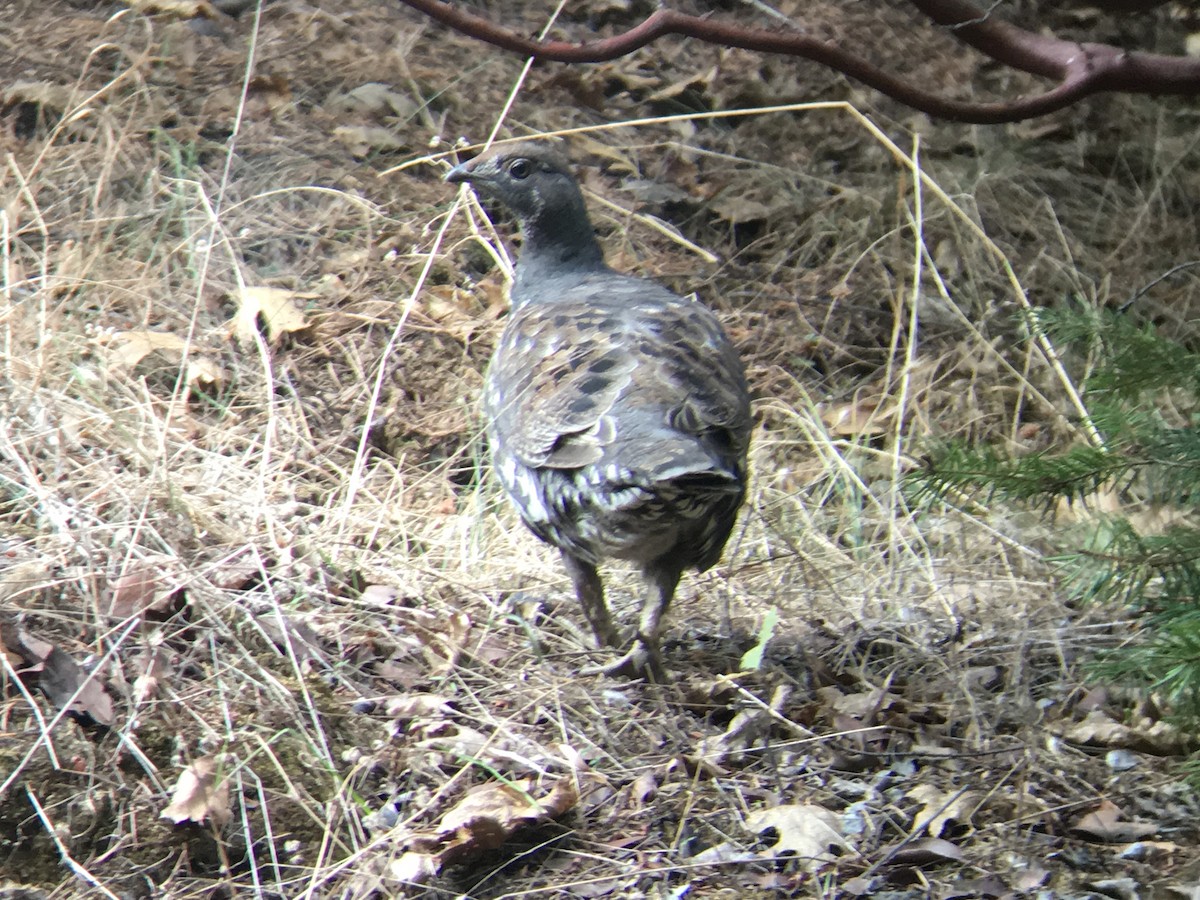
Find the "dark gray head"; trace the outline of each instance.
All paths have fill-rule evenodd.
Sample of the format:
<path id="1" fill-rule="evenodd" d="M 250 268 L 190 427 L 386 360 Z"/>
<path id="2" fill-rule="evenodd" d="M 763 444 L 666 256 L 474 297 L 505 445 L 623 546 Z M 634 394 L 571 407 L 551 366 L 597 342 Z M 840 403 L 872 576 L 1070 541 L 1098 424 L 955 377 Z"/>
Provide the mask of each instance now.
<path id="1" fill-rule="evenodd" d="M 547 142 L 527 141 L 498 147 L 452 169 L 445 178 L 450 183 L 469 183 L 482 196 L 496 200 L 509 209 L 518 220 L 524 237 L 524 243 L 518 267 L 518 280 L 527 282 L 535 269 L 541 278 L 558 276 L 563 273 L 593 271 L 604 266 L 602 253 L 594 235 L 582 196 L 567 159 Z"/>
<path id="2" fill-rule="evenodd" d="M 537 219 L 549 210 L 570 211 L 586 215 L 581 196 L 567 159 L 547 142 L 522 142 L 498 147 L 452 169 L 446 176 L 447 181 L 453 183 L 470 183 L 481 195 L 500 201 L 522 222 Z"/>

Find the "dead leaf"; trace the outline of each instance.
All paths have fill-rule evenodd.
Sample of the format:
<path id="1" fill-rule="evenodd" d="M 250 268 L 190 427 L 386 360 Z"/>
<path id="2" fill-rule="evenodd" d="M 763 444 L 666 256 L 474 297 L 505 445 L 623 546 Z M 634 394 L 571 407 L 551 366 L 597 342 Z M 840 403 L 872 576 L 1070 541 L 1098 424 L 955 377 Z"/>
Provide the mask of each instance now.
<path id="1" fill-rule="evenodd" d="M 1083 745 L 1110 748 L 1122 748 L 1161 756 L 1182 754 L 1188 751 L 1188 738 L 1168 722 L 1161 720 L 1155 721 L 1144 718 L 1130 725 L 1117 722 L 1100 710 L 1093 710 L 1081 721 L 1065 729 L 1062 734 L 1066 740 Z"/>
<path id="2" fill-rule="evenodd" d="M 470 292 L 449 283 L 448 285 L 428 285 L 424 292 L 423 311 L 447 333 L 462 341 L 469 341 L 474 333 L 489 325 L 494 318 L 481 303 L 481 295 L 486 289 L 479 285 Z"/>
<path id="3" fill-rule="evenodd" d="M 359 595 L 359 601 L 371 606 L 383 608 L 390 606 L 400 594 L 398 589 L 388 585 L 372 584 L 366 586 Z"/>
<path id="4" fill-rule="evenodd" d="M 658 90 L 646 97 L 644 102 L 651 103 L 674 99 L 689 93 L 701 96 L 707 95 L 718 75 L 718 68 L 714 66 L 708 71 L 704 73 L 693 73 L 684 78 L 666 86 Z"/>
<path id="5" fill-rule="evenodd" d="M 878 689 L 848 693 L 833 685 L 818 688 L 817 695 L 833 711 L 838 714 L 851 717 L 862 722 L 872 722 L 877 720 L 880 714 L 893 708 L 900 700 L 897 695 L 882 689 Z"/>
<path id="6" fill-rule="evenodd" d="M 326 108 L 335 114 L 364 114 L 377 117 L 390 116 L 406 119 L 411 118 L 418 111 L 418 105 L 411 97 L 396 91 L 388 84 L 380 82 L 367 82 L 347 92 L 337 92 L 330 95 L 325 102 Z"/>
<path id="7" fill-rule="evenodd" d="M 1123 849 L 1119 854 L 1120 858 L 1144 862 L 1164 862 L 1182 852 L 1185 848 L 1171 841 L 1136 841 Z"/>
<path id="8" fill-rule="evenodd" d="M 740 191 L 726 191 L 712 201 L 711 206 L 720 218 L 735 225 L 768 220 L 783 208 L 780 204 L 764 202 Z"/>
<path id="9" fill-rule="evenodd" d="M 636 778 L 630 787 L 630 794 L 640 807 L 655 797 L 659 787 L 657 779 L 652 771 L 647 771 Z"/>
<path id="10" fill-rule="evenodd" d="M 1101 710 L 1109 703 L 1110 697 L 1108 688 L 1104 685 L 1089 688 L 1084 695 L 1076 704 L 1076 709 L 1085 713 L 1089 713 L 1097 710 Z"/>
<path id="11" fill-rule="evenodd" d="M 1137 840 L 1154 834 L 1159 830 L 1158 826 L 1149 823 L 1124 821 L 1122 810 L 1110 801 L 1104 800 L 1092 811 L 1084 815 L 1071 826 L 1071 833 L 1082 838 L 1104 843 L 1122 843 Z"/>
<path id="12" fill-rule="evenodd" d="M 884 410 L 885 397 L 860 397 L 848 402 L 834 404 L 822 403 L 817 405 L 823 422 L 831 435 L 842 437 L 873 436 L 888 433 L 894 410 Z"/>
<path id="13" fill-rule="evenodd" d="M 779 806 L 753 811 L 746 818 L 746 829 L 756 834 L 773 828 L 778 836 L 771 848 L 775 854 L 789 853 L 806 862 L 807 869 L 816 870 L 826 863 L 835 861 L 838 857 L 829 851 L 832 847 L 845 852 L 851 849 L 843 837 L 841 817 L 836 813 L 814 804 L 796 804 Z"/>
<path id="14" fill-rule="evenodd" d="M 168 612 L 182 589 L 185 568 L 179 557 L 157 554 L 138 560 L 129 560 L 125 569 L 112 584 L 111 595 L 106 613 L 114 618 L 125 619 L 147 611 Z"/>
<path id="15" fill-rule="evenodd" d="M 152 352 L 159 351 L 181 355 L 187 348 L 187 342 L 177 335 L 169 333 L 146 331 L 121 332 L 114 336 L 113 344 L 109 350 L 109 370 L 121 368 L 132 369 Z"/>
<path id="16" fill-rule="evenodd" d="M 413 720 L 419 722 L 420 726 L 414 730 L 426 737 L 416 743 L 419 748 L 445 753 L 461 758 L 478 758 L 487 751 L 493 740 L 482 732 L 466 725 L 452 723 L 439 720 Z"/>
<path id="17" fill-rule="evenodd" d="M 1012 889 L 1021 892 L 1032 892 L 1047 883 L 1051 874 L 1049 870 L 1034 862 L 1027 868 L 1016 873 L 1013 877 Z"/>
<path id="18" fill-rule="evenodd" d="M 56 113 L 64 113 L 71 104 L 72 89 L 66 86 L 49 82 L 16 81 L 7 87 L 0 96 L 0 107 L 6 108 L 23 103 L 33 104 Z"/>
<path id="19" fill-rule="evenodd" d="M 594 139 L 585 135 L 576 135 L 571 142 L 573 148 L 604 161 L 609 171 L 624 174 L 636 175 L 638 171 L 636 164 L 632 162 L 626 152 L 618 148 Z"/>
<path id="20" fill-rule="evenodd" d="M 28 677 L 58 708 L 67 710 L 67 714 L 87 724 L 111 725 L 114 720 L 114 705 L 111 697 L 94 673 L 88 673 L 67 653 L 49 642 L 42 640 L 23 630 L 18 630 L 15 635 L 4 634 L 7 650 L 14 652 L 21 658 L 22 664 L 18 669 L 23 681 Z"/>
<path id="21" fill-rule="evenodd" d="M 167 649 L 160 645 L 147 652 L 139 655 L 134 662 L 135 667 L 140 670 L 133 683 L 133 696 L 136 704 L 141 704 L 157 696 L 159 691 L 159 685 L 173 675 L 174 670 Z"/>
<path id="22" fill-rule="evenodd" d="M 8 616 L 0 616 L 0 654 L 3 654 L 4 659 L 13 669 L 17 669 L 25 664 L 24 656 L 19 652 L 18 626 Z"/>
<path id="23" fill-rule="evenodd" d="M 248 558 L 239 559 L 227 560 L 220 566 L 209 569 L 207 573 L 209 582 L 217 589 L 230 591 L 245 590 L 262 575 L 262 564 Z"/>
<path id="24" fill-rule="evenodd" d="M 247 97 L 261 103 L 267 112 L 274 114 L 290 107 L 292 100 L 292 93 L 288 79 L 284 76 L 276 74 L 254 76 L 247 85 Z"/>
<path id="25" fill-rule="evenodd" d="M 177 824 L 189 821 L 201 824 L 208 817 L 217 827 L 222 827 L 231 820 L 228 784 L 226 779 L 217 780 L 217 757 L 209 756 L 197 759 L 180 774 L 170 804 L 160 813 L 160 817 L 168 819 Z"/>
<path id="26" fill-rule="evenodd" d="M 108 367 L 110 371 L 134 369 L 152 354 L 159 354 L 170 364 L 175 365 L 187 359 L 185 379 L 188 386 L 208 388 L 222 385 L 226 379 L 224 371 L 213 359 L 188 352 L 190 346 L 182 337 L 171 333 L 140 330 L 115 334 L 108 350 Z"/>
<path id="27" fill-rule="evenodd" d="M 346 145 L 352 155 L 359 158 L 364 157 L 375 151 L 385 152 L 400 151 L 408 148 L 409 144 L 390 129 L 382 126 L 360 125 L 349 125 L 333 128 L 332 136 Z"/>
<path id="28" fill-rule="evenodd" d="M 689 860 L 689 865 L 713 865 L 728 866 L 734 864 L 752 863 L 759 860 L 760 855 L 731 842 L 723 842 L 706 849 L 695 855 Z"/>
<path id="29" fill-rule="evenodd" d="M 862 876 L 855 876 L 842 883 L 841 887 L 843 892 L 855 897 L 871 895 L 875 892 L 875 879 Z"/>
<path id="30" fill-rule="evenodd" d="M 477 787 L 468 793 L 459 804 L 445 814 L 435 832 L 412 832 L 402 839 L 406 850 L 389 868 L 391 876 L 410 884 L 420 884 L 439 874 L 445 866 L 462 862 L 485 851 L 500 847 L 518 830 L 532 824 L 560 818 L 577 804 L 578 798 L 572 777 L 566 776 L 557 780 L 540 800 L 529 794 L 533 787 L 530 780 L 504 783 L 494 782 Z"/>
<path id="31" fill-rule="evenodd" d="M 540 820 L 561 818 L 578 800 L 570 778 L 564 777 L 557 780 L 543 800 L 537 801 L 526 791 L 529 785 L 496 783 L 485 785 L 471 792 L 453 809 L 444 816 L 440 826 L 444 830 L 462 827 L 480 818 L 495 819 L 503 829 L 510 831 L 516 827 Z"/>
<path id="32" fill-rule="evenodd" d="M 736 762 L 744 752 L 760 744 L 773 723 L 769 710 L 758 708 L 740 710 L 730 722 L 724 733 L 718 736 L 704 738 L 697 750 L 698 759 L 710 765 L 721 766 L 732 757 Z"/>
<path id="33" fill-rule="evenodd" d="M 454 715 L 454 709 L 444 697 L 427 693 L 414 693 L 390 700 L 386 706 L 386 714 L 401 720 L 412 720 L 420 718 L 444 718 Z"/>
<path id="34" fill-rule="evenodd" d="M 913 834 L 924 830 L 929 837 L 936 838 L 941 837 L 947 825 L 953 822 L 963 826 L 969 826 L 971 817 L 982 801 L 982 795 L 970 790 L 943 791 L 931 785 L 919 785 L 906 796 L 922 804 L 922 808 L 915 813 L 912 826 Z"/>
<path id="35" fill-rule="evenodd" d="M 55 261 L 52 292 L 56 296 L 67 296 L 73 293 L 90 279 L 89 270 L 92 263 L 92 250 L 83 242 L 68 238 L 59 245 L 53 255 Z"/>
<path id="36" fill-rule="evenodd" d="M 465 612 L 455 611 L 442 615 L 426 610 L 405 608 L 396 611 L 406 625 L 412 639 L 420 648 L 426 659 L 437 673 L 446 671 L 459 664 L 472 626 L 471 618 Z"/>
<path id="37" fill-rule="evenodd" d="M 286 289 L 260 286 L 243 288 L 237 298 L 238 311 L 234 323 L 234 332 L 239 341 L 252 342 L 258 333 L 258 323 L 261 317 L 268 343 L 274 345 L 283 334 L 304 330 L 309 325 L 306 316 L 296 301 L 302 299 L 313 299 L 314 295 L 302 294 Z"/>
<path id="38" fill-rule="evenodd" d="M 1139 890 L 1145 887 L 1132 877 L 1103 878 L 1084 882 L 1084 886 L 1104 897 L 1119 900 L 1140 900 L 1141 894 Z M 1194 889 L 1182 894 L 1189 897 L 1196 895 Z"/>
<path id="39" fill-rule="evenodd" d="M 293 655 L 303 671 L 325 666 L 325 652 L 320 637 L 308 624 L 293 615 L 281 612 L 259 616 L 258 621 L 266 635 L 283 653 Z"/>
<path id="40" fill-rule="evenodd" d="M 902 847 L 888 858 L 888 864 L 906 866 L 922 866 L 945 862 L 961 862 L 965 858 L 960 848 L 947 840 L 932 837 L 920 840 Z"/>

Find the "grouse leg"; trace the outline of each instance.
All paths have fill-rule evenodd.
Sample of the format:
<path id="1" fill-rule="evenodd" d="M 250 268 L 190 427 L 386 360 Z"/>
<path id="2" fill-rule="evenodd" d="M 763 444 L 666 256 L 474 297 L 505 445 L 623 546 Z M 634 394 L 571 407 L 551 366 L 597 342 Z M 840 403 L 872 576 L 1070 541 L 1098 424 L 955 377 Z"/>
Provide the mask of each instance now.
<path id="1" fill-rule="evenodd" d="M 593 632 L 598 646 L 620 647 L 620 642 L 617 630 L 613 624 L 606 604 L 602 582 L 595 566 L 564 551 L 562 551 L 562 560 L 572 580 L 578 601 Z"/>
<path id="2" fill-rule="evenodd" d="M 681 576 L 682 566 L 674 562 L 665 562 L 661 559 L 645 568 L 644 575 L 652 587 L 652 592 L 643 607 L 638 628 L 632 647 L 620 659 L 600 670 L 605 674 L 616 677 L 646 678 L 656 683 L 663 683 L 665 674 L 662 664 L 659 646 L 659 638 L 662 620 L 669 607 Z"/>

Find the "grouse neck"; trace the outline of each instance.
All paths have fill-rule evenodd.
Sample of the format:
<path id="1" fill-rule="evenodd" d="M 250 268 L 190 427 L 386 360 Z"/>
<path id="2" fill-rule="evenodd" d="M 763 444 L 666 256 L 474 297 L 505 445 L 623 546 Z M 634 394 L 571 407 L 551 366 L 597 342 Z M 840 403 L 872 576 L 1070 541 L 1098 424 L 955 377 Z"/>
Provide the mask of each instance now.
<path id="1" fill-rule="evenodd" d="M 522 302 L 541 293 L 544 285 L 607 270 L 601 247 L 596 239 L 589 220 L 582 208 L 569 215 L 547 215 L 520 222 L 523 242 L 519 258 L 515 268 L 512 294 L 514 301 Z"/>

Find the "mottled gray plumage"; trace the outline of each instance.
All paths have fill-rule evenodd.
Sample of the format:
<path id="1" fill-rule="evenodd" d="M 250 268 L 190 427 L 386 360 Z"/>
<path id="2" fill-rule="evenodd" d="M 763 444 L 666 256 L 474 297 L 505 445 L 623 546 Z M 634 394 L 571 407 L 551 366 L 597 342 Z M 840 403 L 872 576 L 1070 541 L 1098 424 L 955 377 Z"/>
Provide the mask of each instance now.
<path id="1" fill-rule="evenodd" d="M 446 180 L 470 183 L 480 194 L 502 202 L 517 218 L 524 238 L 511 292 L 512 310 L 488 370 L 485 409 L 494 467 L 528 528 L 559 549 L 598 643 L 620 646 L 605 602 L 597 565 L 606 558 L 626 559 L 640 566 L 651 587 L 631 649 L 605 672 L 659 676 L 658 639 L 661 621 L 684 569 L 706 570 L 718 560 L 744 500 L 751 417 L 742 362 L 714 314 L 694 299 L 679 297 L 655 282 L 618 273 L 606 265 L 568 161 L 544 143 L 527 142 L 502 147 L 451 170 Z"/>

